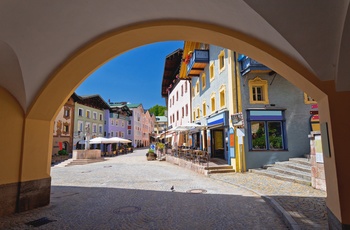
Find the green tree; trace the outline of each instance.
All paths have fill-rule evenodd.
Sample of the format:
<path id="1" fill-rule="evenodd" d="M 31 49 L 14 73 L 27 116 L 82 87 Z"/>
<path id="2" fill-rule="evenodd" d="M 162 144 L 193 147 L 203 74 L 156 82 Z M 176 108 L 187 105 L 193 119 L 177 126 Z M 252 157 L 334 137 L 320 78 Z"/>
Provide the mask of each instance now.
<path id="1" fill-rule="evenodd" d="M 155 115 L 156 116 L 164 116 L 164 111 L 165 113 L 166 108 L 165 106 L 161 106 L 157 104 L 157 105 L 154 106 L 149 109 L 149 111 L 150 113 Z"/>

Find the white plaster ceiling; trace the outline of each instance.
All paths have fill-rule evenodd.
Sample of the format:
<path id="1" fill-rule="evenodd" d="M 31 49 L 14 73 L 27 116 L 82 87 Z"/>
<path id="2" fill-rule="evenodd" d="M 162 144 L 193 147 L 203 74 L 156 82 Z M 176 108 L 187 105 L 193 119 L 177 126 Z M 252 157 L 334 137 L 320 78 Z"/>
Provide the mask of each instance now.
<path id="1" fill-rule="evenodd" d="M 348 15 L 349 1 L 345 0 L 332 1 L 326 0 L 313 1 L 247 0 L 224 0 L 220 1 L 206 0 L 197 1 L 179 0 L 154 0 L 150 1 L 138 0 L 65 0 L 54 1 L 40 0 L 0 0 L 0 86 L 4 87 L 14 95 L 26 111 L 43 85 L 58 66 L 77 50 L 103 34 L 127 25 L 147 21 L 166 19 L 173 19 L 190 20 L 215 24 L 234 29 L 272 45 L 295 59 L 317 75 L 319 79 L 326 80 L 336 79 L 337 91 L 350 91 L 349 69 L 350 44 L 350 20 Z"/>

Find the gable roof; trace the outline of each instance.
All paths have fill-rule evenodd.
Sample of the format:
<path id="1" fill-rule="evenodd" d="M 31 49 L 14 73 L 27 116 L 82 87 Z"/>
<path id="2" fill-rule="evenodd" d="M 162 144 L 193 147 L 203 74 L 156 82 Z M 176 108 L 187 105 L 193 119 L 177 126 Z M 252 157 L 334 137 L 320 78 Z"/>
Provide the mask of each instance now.
<path id="1" fill-rule="evenodd" d="M 92 95 L 78 96 L 78 98 L 77 102 L 80 104 L 82 104 L 93 108 L 100 109 L 107 109 L 111 108 L 109 106 L 100 95 L 96 94 Z"/>

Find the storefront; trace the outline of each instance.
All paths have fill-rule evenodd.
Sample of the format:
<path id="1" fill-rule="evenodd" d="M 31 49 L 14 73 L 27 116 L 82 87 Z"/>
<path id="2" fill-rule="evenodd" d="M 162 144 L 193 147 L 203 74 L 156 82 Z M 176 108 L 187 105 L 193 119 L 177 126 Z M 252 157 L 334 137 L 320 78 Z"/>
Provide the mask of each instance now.
<path id="1" fill-rule="evenodd" d="M 210 154 L 212 159 L 213 158 L 219 158 L 223 159 L 228 160 L 228 134 L 229 120 L 228 111 L 223 111 L 223 112 L 210 116 L 207 120 L 207 139 L 208 151 Z"/>

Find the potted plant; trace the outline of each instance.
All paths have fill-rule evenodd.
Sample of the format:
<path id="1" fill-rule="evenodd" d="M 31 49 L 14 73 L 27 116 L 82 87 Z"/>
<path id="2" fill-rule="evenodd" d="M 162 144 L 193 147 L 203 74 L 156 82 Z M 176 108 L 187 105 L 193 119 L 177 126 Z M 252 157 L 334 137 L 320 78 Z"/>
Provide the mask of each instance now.
<path id="1" fill-rule="evenodd" d="M 149 148 L 147 153 L 146 154 L 147 160 L 155 160 L 157 156 L 156 155 L 153 149 Z"/>

